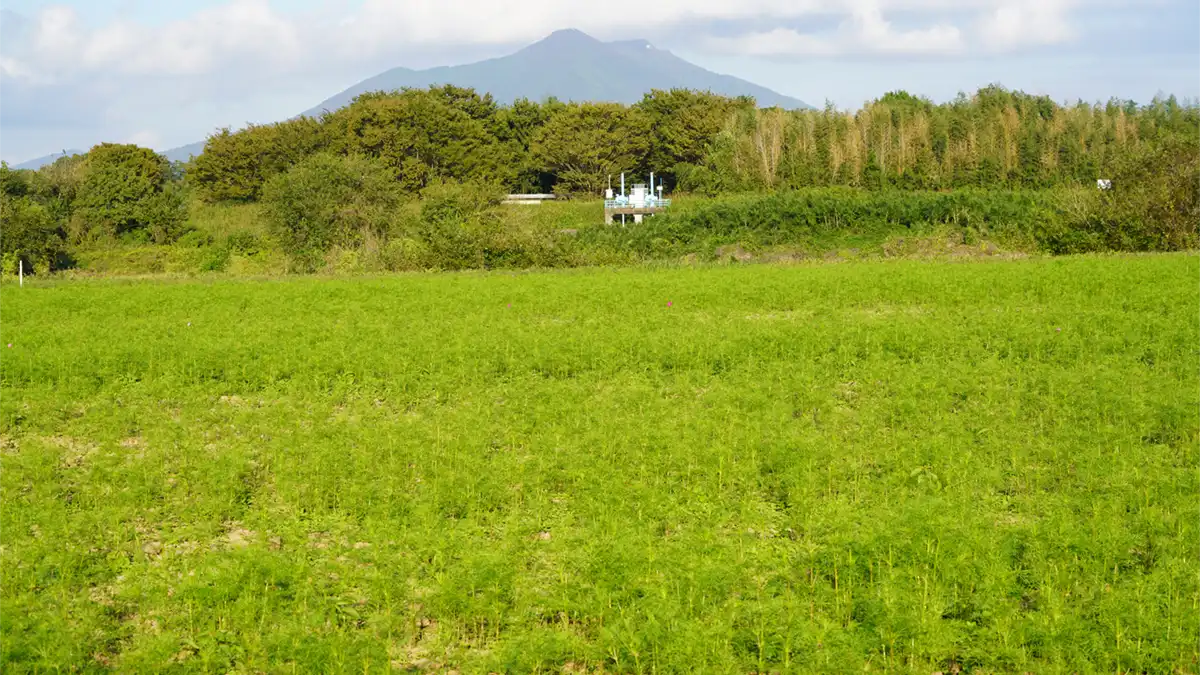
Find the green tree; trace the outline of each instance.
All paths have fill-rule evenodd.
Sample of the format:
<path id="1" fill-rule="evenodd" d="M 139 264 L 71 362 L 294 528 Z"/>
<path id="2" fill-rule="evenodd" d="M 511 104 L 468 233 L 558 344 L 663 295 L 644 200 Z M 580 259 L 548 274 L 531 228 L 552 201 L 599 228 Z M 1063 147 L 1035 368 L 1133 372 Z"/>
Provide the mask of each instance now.
<path id="1" fill-rule="evenodd" d="M 40 168 L 37 172 L 38 180 L 35 185 L 35 190 L 38 201 L 43 203 L 57 221 L 64 222 L 69 221 L 74 211 L 75 203 L 86 172 L 86 155 L 78 154 L 67 157 L 61 157 L 51 164 Z"/>
<path id="2" fill-rule="evenodd" d="M 553 98 L 542 104 L 525 99 L 519 99 L 511 105 L 499 108 L 492 119 L 491 132 L 504 147 L 505 160 L 514 169 L 509 187 L 515 192 L 548 192 L 552 187 L 553 176 L 543 171 L 533 159 L 531 148 L 537 133 L 554 113 L 564 106 Z"/>
<path id="3" fill-rule="evenodd" d="M 555 176 L 559 192 L 599 195 L 606 186 L 608 177 L 624 172 L 633 171 L 644 165 L 649 146 L 649 121 L 640 110 L 613 103 L 579 103 L 568 105 L 553 115 L 538 133 L 532 147 L 534 159 L 543 170 Z"/>
<path id="4" fill-rule="evenodd" d="M 466 113 L 470 118 L 485 123 L 489 122 L 498 111 L 498 107 L 490 93 L 480 95 L 473 88 L 456 86 L 451 84 L 446 84 L 435 87 L 431 87 L 428 91 L 429 95 L 446 103 L 449 107 Z"/>
<path id="5" fill-rule="evenodd" d="M 654 90 L 646 94 L 636 107 L 645 113 L 651 130 L 651 144 L 642 171 L 654 171 L 660 173 L 673 189 L 676 184 L 681 165 L 694 165 L 700 163 L 714 137 L 737 110 L 754 109 L 754 100 L 747 98 L 733 99 L 712 93 L 680 89 L 667 90 Z M 682 168 L 686 173 L 691 168 Z"/>
<path id="6" fill-rule="evenodd" d="M 322 123 L 314 118 L 302 117 L 271 125 L 251 125 L 237 132 L 223 129 L 209 137 L 200 156 L 195 158 L 187 173 L 187 180 L 196 187 L 206 201 L 250 201 L 258 199 L 264 183 L 271 177 L 282 172 L 323 148 L 327 141 Z"/>
<path id="7" fill-rule="evenodd" d="M 67 266 L 65 233 L 48 209 L 24 194 L 14 194 L 13 186 L 6 183 L 0 193 L 0 255 L 5 273 L 17 273 L 18 262 L 23 262 L 25 274 L 56 269 Z M 6 165 L 0 171 L 0 175 L 10 173 Z"/>
<path id="8" fill-rule="evenodd" d="M 78 234 L 81 238 L 128 237 L 166 243 L 181 234 L 187 214 L 185 201 L 179 187 L 168 184 L 169 164 L 165 158 L 151 150 L 134 145 L 106 144 L 95 146 L 88 154 L 84 164 L 84 171 L 75 202 L 75 210 L 82 226 Z"/>
<path id="9" fill-rule="evenodd" d="M 30 171 L 13 169 L 5 162 L 0 162 L 0 193 L 12 197 L 20 197 L 29 194 L 33 188 L 31 184 L 34 175 Z"/>
<path id="10" fill-rule="evenodd" d="M 423 90 L 407 90 L 399 93 L 373 93 L 360 96 L 349 106 L 331 115 L 326 122 L 332 128 L 333 148 L 347 154 L 360 153 L 380 160 L 391 169 L 395 178 L 406 192 L 415 192 L 439 179 L 470 180 L 500 180 L 506 182 L 512 169 L 504 163 L 504 154 L 484 123 L 464 110 L 462 104 L 451 105 L 443 89 L 440 95 Z"/>

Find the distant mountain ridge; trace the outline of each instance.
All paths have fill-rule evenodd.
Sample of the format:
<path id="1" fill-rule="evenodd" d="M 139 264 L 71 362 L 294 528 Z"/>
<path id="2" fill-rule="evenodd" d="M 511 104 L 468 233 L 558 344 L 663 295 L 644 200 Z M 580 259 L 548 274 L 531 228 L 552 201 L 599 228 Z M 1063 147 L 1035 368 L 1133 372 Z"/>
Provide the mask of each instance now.
<path id="1" fill-rule="evenodd" d="M 753 96 L 761 107 L 811 108 L 804 102 L 742 79 L 706 70 L 642 40 L 603 42 L 575 29 L 559 31 L 510 55 L 458 66 L 444 66 L 421 70 L 394 68 L 363 81 L 329 98 L 301 114 L 311 116 L 343 107 L 362 93 L 447 84 L 473 88 L 481 94 L 490 93 L 498 103 L 508 103 L 521 98 L 540 101 L 553 97 L 563 101 L 600 101 L 634 104 L 652 89 L 666 90 L 675 88 L 705 90 L 730 97 Z M 173 161 L 185 161 L 203 151 L 204 141 L 164 151 L 164 156 Z M 35 168 L 50 163 L 60 155 L 52 155 L 23 163 L 19 168 Z"/>
<path id="2" fill-rule="evenodd" d="M 346 106 L 357 96 L 365 92 L 447 84 L 472 88 L 481 93 L 490 93 L 498 102 L 508 103 L 521 98 L 539 101 L 552 97 L 565 101 L 606 101 L 630 104 L 639 101 L 649 90 L 680 88 L 710 91 L 731 97 L 752 95 L 761 107 L 810 108 L 806 103 L 736 77 L 714 73 L 684 60 L 643 40 L 603 42 L 574 29 L 556 31 L 546 38 L 507 56 L 459 66 L 439 67 L 418 71 L 405 68 L 396 68 L 366 80 L 324 101 L 303 114 L 314 115 Z"/>
<path id="3" fill-rule="evenodd" d="M 87 151 L 71 149 L 73 150 L 66 150 L 23 162 L 12 167 L 14 169 L 28 169 L 35 170 L 53 163 L 62 157 L 85 153 Z"/>

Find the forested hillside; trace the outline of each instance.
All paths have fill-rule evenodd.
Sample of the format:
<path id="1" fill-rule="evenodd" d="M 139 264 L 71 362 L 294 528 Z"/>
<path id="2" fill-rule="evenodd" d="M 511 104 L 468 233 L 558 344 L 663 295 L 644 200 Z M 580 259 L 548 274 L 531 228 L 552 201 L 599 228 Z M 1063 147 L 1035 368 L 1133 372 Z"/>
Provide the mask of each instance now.
<path id="1" fill-rule="evenodd" d="M 107 144 L 34 172 L 2 170 L 5 270 L 21 258 L 38 270 L 69 267 L 79 252 L 105 245 L 163 245 L 184 239 L 199 246 L 274 248 L 286 254 L 294 269 L 320 269 L 330 250 L 403 249 L 403 267 L 580 264 L 624 259 L 631 242 L 588 231 L 569 241 L 555 235 L 532 244 L 506 225 L 496 203 L 503 192 L 554 192 L 564 197 L 595 198 L 620 172 L 662 176 L 668 191 L 722 199 L 658 219 L 644 229 L 662 240 L 653 250 L 701 254 L 698 242 L 758 245 L 805 221 L 850 230 L 868 223 L 953 224 L 1001 220 L 1007 230 L 1021 229 L 1034 246 L 1054 253 L 1087 250 L 1166 250 L 1196 247 L 1200 174 L 1200 108 L 1168 98 L 1141 105 L 1122 101 L 1064 106 L 1042 97 L 990 87 L 941 105 L 902 92 L 890 93 L 856 111 L 758 109 L 753 100 L 683 90 L 651 91 L 637 105 L 520 100 L 505 106 L 468 88 L 442 87 L 360 95 L 352 104 L 324 115 L 212 134 L 202 154 L 187 165 L 173 165 L 147 149 Z M 257 204 L 266 229 L 252 246 L 241 233 L 194 232 L 193 214 L 202 204 Z M 841 188 L 814 196 L 766 197 L 770 193 Z M 581 242 L 606 242 L 605 255 L 578 251 Z M 1115 189 L 1101 195 L 1094 187 L 1098 178 L 1113 179 Z M 937 198 L 937 192 L 968 190 L 973 198 Z"/>

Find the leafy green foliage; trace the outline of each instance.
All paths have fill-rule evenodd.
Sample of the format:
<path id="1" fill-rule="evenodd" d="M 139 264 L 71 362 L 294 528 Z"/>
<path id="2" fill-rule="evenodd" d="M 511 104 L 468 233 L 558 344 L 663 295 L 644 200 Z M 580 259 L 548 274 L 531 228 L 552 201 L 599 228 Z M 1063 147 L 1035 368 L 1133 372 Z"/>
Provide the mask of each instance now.
<path id="1" fill-rule="evenodd" d="M 536 162 L 556 178 L 556 189 L 565 194 L 582 193 L 593 195 L 601 194 L 607 185 L 610 176 L 637 169 L 650 145 L 648 117 L 638 109 L 610 103 L 574 103 L 566 106 L 554 114 L 539 131 L 532 145 L 532 151 Z"/>
<path id="2" fill-rule="evenodd" d="M 676 89 L 667 91 L 655 90 L 648 93 L 636 107 L 648 115 L 651 136 L 649 148 L 645 158 L 638 168 L 643 172 L 656 171 L 667 180 L 669 189 L 674 189 L 681 164 L 683 172 L 704 160 L 713 139 L 737 110 L 754 110 L 753 99 L 732 99 L 711 93 Z"/>
<path id="3" fill-rule="evenodd" d="M 382 235 L 388 229 L 392 213 L 399 201 L 398 191 L 387 168 L 377 161 L 362 156 L 344 156 L 322 153 L 308 158 L 288 171 L 269 180 L 264 188 L 263 201 L 271 232 L 299 271 L 311 271 L 317 268 L 322 257 L 334 247 L 354 247 L 370 237 Z"/>
<path id="4" fill-rule="evenodd" d="M 32 189 L 30 183 L 32 172 L 12 169 L 6 162 L 0 162 L 0 194 L 13 197 L 19 197 L 28 195 Z"/>
<path id="5" fill-rule="evenodd" d="M 62 181 L 64 163 L 71 162 L 77 167 L 79 157 L 59 159 L 52 167 L 39 172 L 12 169 L 5 163 L 0 163 L 0 262 L 0 273 L 16 274 L 22 261 L 26 273 L 51 271 L 68 267 L 72 262 L 67 250 L 65 224 L 69 216 L 75 181 Z M 75 176 L 79 173 L 73 170 L 65 173 Z"/>
<path id="6" fill-rule="evenodd" d="M 500 217 L 493 208 L 500 203 L 501 191 L 491 186 L 475 184 L 437 183 L 424 189 L 421 194 L 420 219 L 416 234 L 426 245 L 428 266 L 444 269 L 463 269 L 484 267 L 483 252 L 489 232 L 499 228 Z"/>
<path id="7" fill-rule="evenodd" d="M 1045 191 L 1004 191 L 962 190 L 950 192 L 818 188 L 761 195 L 747 195 L 690 201 L 632 227 L 592 227 L 580 233 L 580 246 L 624 250 L 642 260 L 675 258 L 689 254 L 711 259 L 722 246 L 740 246 L 760 253 L 776 247 L 804 256 L 834 252 L 843 246 L 886 255 L 893 240 L 940 236 L 960 246 L 982 244 L 1011 251 L 1054 250 L 1054 232 L 1066 232 L 1078 227 L 1067 210 L 1068 203 L 1090 197 L 1092 193 L 1079 190 Z"/>
<path id="8" fill-rule="evenodd" d="M 64 223 L 70 220 L 75 208 L 77 198 L 87 170 L 86 155 L 75 155 L 59 158 L 49 165 L 41 168 L 36 172 L 35 193 L 37 199 L 46 206 L 56 220 Z"/>
<path id="9" fill-rule="evenodd" d="M 475 269 L 544 267 L 569 264 L 554 232 L 531 230 L 517 227 L 506 220 L 508 213 L 498 207 L 504 192 L 497 185 L 473 183 L 439 183 L 422 190 L 417 224 L 407 228 L 403 235 L 411 239 L 403 240 L 404 254 L 412 266 L 427 269 Z M 420 245 L 413 251 L 410 240 L 415 238 Z"/>
<path id="10" fill-rule="evenodd" d="M 319 121 L 309 118 L 300 118 L 270 125 L 253 125 L 233 133 L 226 127 L 208 138 L 203 153 L 193 161 L 187 172 L 187 178 L 207 201 L 251 201 L 259 198 L 263 186 L 268 179 L 290 168 L 326 145 L 325 132 Z"/>
<path id="11" fill-rule="evenodd" d="M 550 192 L 553 188 L 554 175 L 548 173 L 533 157 L 532 146 L 538 131 L 554 113 L 562 109 L 563 105 L 552 99 L 540 105 L 525 98 L 497 110 L 491 121 L 491 131 L 504 147 L 503 154 L 512 169 L 513 178 L 510 188 L 515 193 L 535 193 Z"/>
<path id="12" fill-rule="evenodd" d="M 132 145 L 102 144 L 92 149 L 86 157 L 74 207 L 82 226 L 77 235 L 80 239 L 115 238 L 124 237 L 166 243 L 181 234 L 186 218 L 186 202 L 179 184 L 169 182 L 169 165 L 166 159 L 151 150 Z"/>
<path id="13" fill-rule="evenodd" d="M 480 122 L 489 123 L 497 113 L 499 109 L 490 92 L 481 95 L 472 88 L 458 86 L 449 84 L 430 87 L 427 93 L 433 98 L 441 101 L 451 108 L 466 113 L 470 118 Z"/>
<path id="14" fill-rule="evenodd" d="M 1037 188 L 1086 184 L 1174 138 L 1194 155 L 1200 152 L 1200 110 L 1166 98 L 1142 107 L 1126 102 L 1063 107 L 1046 98 L 990 86 L 941 106 L 903 91 L 891 92 L 852 114 L 829 106 L 819 111 L 756 110 L 752 101 L 683 90 L 651 91 L 636 106 L 519 102 L 502 106 L 470 89 L 450 86 L 364 94 L 349 106 L 317 120 L 307 119 L 215 135 L 192 169 L 192 179 L 209 199 L 255 199 L 263 180 L 329 143 L 337 152 L 369 154 L 391 164 L 404 189 L 413 193 L 438 180 L 499 181 L 512 191 L 557 189 L 561 193 L 599 192 L 609 172 L 655 170 L 674 187 L 710 194 L 839 185 L 874 189 Z"/>
<path id="15" fill-rule="evenodd" d="M 389 94 L 366 94 L 355 100 L 354 104 L 331 115 L 326 123 L 332 128 L 332 147 L 342 153 L 361 154 L 377 159 L 389 168 L 403 191 L 414 193 L 439 180 L 490 180 L 511 168 L 502 164 L 497 141 L 489 132 L 485 122 L 473 117 L 490 108 L 485 101 L 473 99 L 457 91 L 443 89 L 430 91 L 412 90 Z"/>
<path id="16" fill-rule="evenodd" d="M 340 154 L 364 154 L 388 164 L 401 188 L 412 195 L 440 181 L 500 183 L 508 191 L 555 191 L 563 195 L 599 195 L 611 174 L 657 172 L 674 189 L 708 195 L 802 189 L 819 186 L 864 188 L 869 190 L 1026 189 L 1091 186 L 1097 178 L 1130 171 L 1139 158 L 1154 157 L 1165 167 L 1157 173 L 1141 171 L 1139 181 L 1160 181 L 1149 189 L 1170 212 L 1153 210 L 1155 221 L 1172 220 L 1171 235 L 1159 234 L 1157 245 L 1136 234 L 1104 235 L 1100 231 L 1114 226 L 1110 214 L 1092 226 L 1068 228 L 1062 250 L 1090 250 L 1100 246 L 1139 249 L 1181 245 L 1190 216 L 1178 198 L 1166 199 L 1164 191 L 1182 195 L 1180 187 L 1167 187 L 1170 177 L 1188 173 L 1200 157 L 1200 108 L 1160 98 L 1145 106 L 1119 101 L 1061 107 L 1048 98 L 990 86 L 941 106 L 903 91 L 890 92 L 858 111 L 756 109 L 752 101 L 684 90 L 651 91 L 636 105 L 518 101 L 506 106 L 470 89 L 450 86 L 369 93 L 319 120 L 304 120 L 216 135 L 188 176 L 211 199 L 254 199 L 263 180 L 324 146 Z M 1146 231 L 1136 220 L 1131 206 L 1120 219 Z"/>
<path id="17" fill-rule="evenodd" d="M 1047 251 L 1058 254 L 1111 250 L 1142 251 L 1161 251 L 1195 249 L 1200 246 L 1200 195 L 1197 188 L 1200 183 L 1200 158 L 1189 144 L 1179 139 L 1172 139 L 1162 145 L 1143 149 L 1121 160 L 1112 172 L 1113 190 L 1089 191 L 1068 202 L 1063 210 L 1064 217 L 1044 225 L 1039 235 Z"/>
<path id="18" fill-rule="evenodd" d="M 1160 146 L 1146 149 L 1123 159 L 1114 169 L 1115 191 L 1101 193 L 1104 205 L 1098 217 L 1100 229 L 1105 233 L 1104 249 L 1116 250 L 1160 251 L 1194 249 L 1200 246 L 1200 156 L 1191 144 L 1179 138 L 1174 138 Z"/>
<path id="19" fill-rule="evenodd" d="M 23 262 L 25 274 L 49 271 L 67 266 L 65 233 L 45 207 L 25 195 L 14 195 L 9 192 L 10 184 L 4 184 L 4 191 L 0 193 L 0 257 L 4 274 L 18 274 L 18 263 Z M 0 170 L 0 177 L 9 172 L 6 167 Z"/>

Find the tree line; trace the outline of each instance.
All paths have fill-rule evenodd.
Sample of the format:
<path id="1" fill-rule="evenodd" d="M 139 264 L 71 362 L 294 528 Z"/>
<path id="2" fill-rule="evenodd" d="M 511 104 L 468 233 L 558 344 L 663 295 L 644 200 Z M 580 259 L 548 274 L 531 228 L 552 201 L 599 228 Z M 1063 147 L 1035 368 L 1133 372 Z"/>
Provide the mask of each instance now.
<path id="1" fill-rule="evenodd" d="M 363 94 L 345 107 L 316 118 L 304 117 L 267 125 L 253 125 L 236 132 L 225 128 L 209 138 L 202 154 L 189 166 L 189 177 L 205 200 L 258 200 L 268 179 L 317 153 L 366 156 L 386 168 L 401 192 L 413 194 L 437 182 L 447 180 L 496 184 L 511 192 L 555 191 L 565 194 L 599 194 L 610 175 L 701 160 L 708 144 L 735 110 L 754 108 L 752 99 L 731 99 L 704 92 L 683 91 L 651 92 L 640 104 L 536 102 L 522 99 L 505 106 L 471 89 L 449 86 Z"/>
<path id="2" fill-rule="evenodd" d="M 208 138 L 202 153 L 185 164 L 174 164 L 146 148 L 106 143 L 33 172 L 0 167 L 0 249 L 7 270 L 20 258 L 39 270 L 68 266 L 70 249 L 105 242 L 169 243 L 185 232 L 189 198 L 213 202 L 262 202 L 282 249 L 309 268 L 324 250 L 389 236 L 389 215 L 403 200 L 423 199 L 421 232 L 426 244 L 452 257 L 454 248 L 495 226 L 481 214 L 504 192 L 554 192 L 564 196 L 599 196 L 611 177 L 626 171 L 640 177 L 654 171 L 672 191 L 722 195 L 840 187 L 871 191 L 1022 190 L 1091 185 L 1101 177 L 1131 184 L 1120 222 L 1155 220 L 1155 232 L 1167 227 L 1172 248 L 1194 240 L 1195 180 L 1200 174 L 1200 107 L 1161 97 L 1146 105 L 1114 100 L 1099 104 L 1058 105 L 1052 99 L 991 86 L 940 105 L 904 92 L 891 92 L 856 111 L 759 109 L 753 100 L 686 90 L 650 91 L 635 105 L 520 100 L 504 105 L 469 88 L 445 86 L 363 94 L 345 107 L 321 115 L 216 132 Z M 1092 225 L 1091 229 L 1114 226 L 1111 213 Z"/>
<path id="3" fill-rule="evenodd" d="M 1200 145 L 1200 108 L 1167 97 L 1142 106 L 1126 101 L 1062 106 L 1047 98 L 991 86 L 941 105 L 903 92 L 890 93 L 856 111 L 758 109 L 753 100 L 685 90 L 651 91 L 638 104 L 537 102 L 522 99 L 505 106 L 470 89 L 449 86 L 362 95 L 346 107 L 320 116 L 214 134 L 188 172 L 206 200 L 256 200 L 267 180 L 313 154 L 361 155 L 383 163 L 403 192 L 415 193 L 439 180 L 493 182 L 512 192 L 540 191 L 597 196 L 616 173 L 659 174 L 672 189 L 711 194 L 825 186 L 916 189 L 995 188 L 1041 188 L 1089 183 L 1107 176 L 1123 158 L 1177 138 Z"/>

